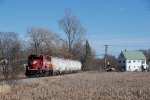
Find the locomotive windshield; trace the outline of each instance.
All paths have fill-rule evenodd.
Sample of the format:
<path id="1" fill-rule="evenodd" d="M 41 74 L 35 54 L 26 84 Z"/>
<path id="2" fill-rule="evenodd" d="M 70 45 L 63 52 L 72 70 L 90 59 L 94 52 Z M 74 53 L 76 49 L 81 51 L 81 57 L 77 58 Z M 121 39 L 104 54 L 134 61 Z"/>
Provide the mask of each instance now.
<path id="1" fill-rule="evenodd" d="M 31 60 L 43 60 L 43 57 L 41 56 L 32 55 L 28 58 Z"/>

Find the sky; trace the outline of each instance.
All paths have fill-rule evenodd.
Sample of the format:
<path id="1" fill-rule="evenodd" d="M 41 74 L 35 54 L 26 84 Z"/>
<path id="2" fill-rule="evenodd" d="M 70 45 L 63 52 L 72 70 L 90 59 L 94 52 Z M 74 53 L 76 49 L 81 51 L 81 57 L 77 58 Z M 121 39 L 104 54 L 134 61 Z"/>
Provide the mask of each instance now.
<path id="1" fill-rule="evenodd" d="M 116 58 L 120 52 L 125 50 L 130 51 L 142 49 L 150 49 L 150 1 L 148 0 L 0 0 L 0 31 L 7 32 L 15 32 L 19 34 L 21 38 L 25 38 L 25 35 L 27 28 L 34 27 L 42 27 L 64 35 L 64 34 L 58 24 L 58 20 L 64 16 L 65 10 L 69 8 L 73 11 L 73 13 L 80 21 L 82 25 L 86 30 L 86 37 L 89 42 L 91 46 L 95 51 L 97 56 L 101 58 L 105 52 L 105 48 L 104 45 L 110 45 L 108 48 L 108 54 L 114 55 Z"/>

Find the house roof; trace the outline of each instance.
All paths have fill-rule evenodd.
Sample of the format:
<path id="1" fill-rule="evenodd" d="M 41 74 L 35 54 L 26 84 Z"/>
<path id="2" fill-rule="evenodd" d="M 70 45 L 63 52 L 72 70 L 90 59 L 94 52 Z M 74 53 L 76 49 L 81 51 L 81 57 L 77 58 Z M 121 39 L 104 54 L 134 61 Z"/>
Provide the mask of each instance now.
<path id="1" fill-rule="evenodd" d="M 126 59 L 133 60 L 146 60 L 146 58 L 144 54 L 140 51 L 126 51 L 122 52 Z"/>

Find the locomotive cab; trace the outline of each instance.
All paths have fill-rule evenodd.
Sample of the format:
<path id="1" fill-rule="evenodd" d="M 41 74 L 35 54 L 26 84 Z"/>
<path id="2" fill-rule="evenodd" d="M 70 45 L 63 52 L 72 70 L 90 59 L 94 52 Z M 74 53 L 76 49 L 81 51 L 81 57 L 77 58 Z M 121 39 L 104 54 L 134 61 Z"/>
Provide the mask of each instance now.
<path id="1" fill-rule="evenodd" d="M 25 75 L 28 76 L 35 75 L 39 76 L 43 76 L 52 75 L 53 73 L 51 62 L 51 60 L 49 56 L 38 54 L 40 55 L 30 55 L 28 58 L 28 65 L 26 67 L 26 71 Z"/>
<path id="2" fill-rule="evenodd" d="M 37 70 L 42 66 L 43 58 L 42 56 L 30 55 L 28 58 L 28 69 L 33 70 Z"/>

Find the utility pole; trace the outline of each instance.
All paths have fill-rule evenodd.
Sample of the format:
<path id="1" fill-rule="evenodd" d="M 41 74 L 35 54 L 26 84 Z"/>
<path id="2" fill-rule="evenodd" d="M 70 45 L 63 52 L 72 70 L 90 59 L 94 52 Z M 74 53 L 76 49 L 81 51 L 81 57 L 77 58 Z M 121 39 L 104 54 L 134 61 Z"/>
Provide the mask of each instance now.
<path id="1" fill-rule="evenodd" d="M 104 57 L 105 63 L 104 61 L 105 67 L 106 70 L 107 62 L 107 50 L 109 45 L 104 45 L 105 47 L 105 53 Z"/>

